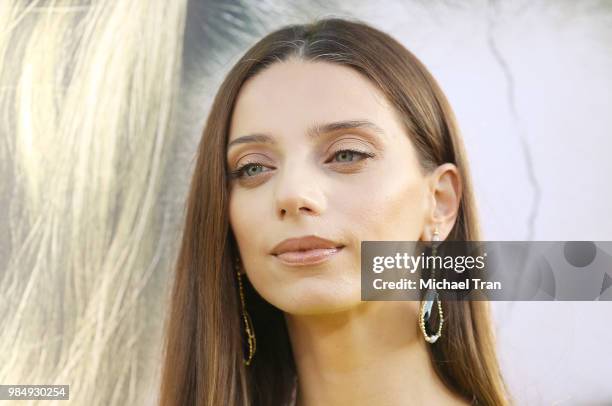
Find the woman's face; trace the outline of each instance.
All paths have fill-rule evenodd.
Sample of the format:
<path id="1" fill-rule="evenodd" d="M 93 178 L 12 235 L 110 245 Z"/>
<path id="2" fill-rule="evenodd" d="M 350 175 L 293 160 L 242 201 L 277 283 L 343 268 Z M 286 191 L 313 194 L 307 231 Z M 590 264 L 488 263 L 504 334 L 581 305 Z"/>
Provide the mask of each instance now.
<path id="1" fill-rule="evenodd" d="M 228 169 L 232 171 L 243 168 L 231 182 L 230 191 L 230 223 L 238 244 L 244 269 L 251 283 L 263 298 L 279 309 L 291 314 L 319 314 L 346 310 L 360 303 L 360 254 L 361 240 L 394 240 L 415 241 L 422 238 L 430 203 L 428 180 L 420 168 L 415 150 L 391 105 L 374 85 L 351 68 L 327 62 L 307 62 L 294 59 L 280 63 L 275 63 L 249 80 L 241 89 L 232 117 L 227 154 Z M 284 240 L 313 235 L 332 241 L 342 249 L 316 251 L 327 259 L 313 264 L 291 263 L 291 254 L 274 255 L 275 247 Z M 231 143 L 252 135 L 243 142 Z"/>

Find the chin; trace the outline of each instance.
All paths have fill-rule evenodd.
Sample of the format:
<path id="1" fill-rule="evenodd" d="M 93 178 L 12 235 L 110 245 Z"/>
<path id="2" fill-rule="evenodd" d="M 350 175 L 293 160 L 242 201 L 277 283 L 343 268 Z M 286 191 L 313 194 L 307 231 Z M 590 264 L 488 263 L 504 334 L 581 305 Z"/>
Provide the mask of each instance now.
<path id="1" fill-rule="evenodd" d="M 361 298 L 360 283 L 350 283 L 350 285 L 339 285 L 335 283 L 320 281 L 301 281 L 294 286 L 283 289 L 283 296 L 273 298 L 275 302 L 270 302 L 284 312 L 293 315 L 318 315 L 334 313 L 344 311 L 358 306 L 362 303 Z"/>

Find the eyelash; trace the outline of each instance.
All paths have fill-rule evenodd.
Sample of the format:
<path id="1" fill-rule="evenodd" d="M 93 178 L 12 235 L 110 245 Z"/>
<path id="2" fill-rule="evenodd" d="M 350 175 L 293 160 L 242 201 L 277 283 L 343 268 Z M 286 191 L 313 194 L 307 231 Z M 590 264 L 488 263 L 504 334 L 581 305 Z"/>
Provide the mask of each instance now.
<path id="1" fill-rule="evenodd" d="M 252 162 L 243 165 L 236 169 L 230 172 L 230 178 L 233 179 L 243 178 L 245 176 L 244 173 L 247 168 L 253 166 L 264 166 L 263 164 L 256 162 Z M 339 150 L 332 155 L 335 157 L 339 154 L 345 152 L 350 152 L 361 156 L 365 159 L 372 158 L 376 155 L 375 154 L 368 152 L 352 149 L 343 149 Z M 345 163 L 351 163 L 350 161 Z M 258 175 L 254 175 L 253 178 Z M 343 161 L 339 163 L 344 163 Z"/>

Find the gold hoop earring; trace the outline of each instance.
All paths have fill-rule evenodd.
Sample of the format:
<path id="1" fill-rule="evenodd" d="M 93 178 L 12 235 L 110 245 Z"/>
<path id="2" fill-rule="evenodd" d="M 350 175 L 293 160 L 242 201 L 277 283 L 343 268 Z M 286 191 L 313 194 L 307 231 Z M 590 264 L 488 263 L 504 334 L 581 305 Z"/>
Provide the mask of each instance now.
<path id="1" fill-rule="evenodd" d="M 239 292 L 241 303 L 242 317 L 244 324 L 248 342 L 249 348 L 249 354 L 247 359 L 243 359 L 244 365 L 249 366 L 253 359 L 256 349 L 256 343 L 255 332 L 251 318 L 246 309 L 245 299 L 244 294 L 242 280 L 240 270 L 240 264 L 238 259 L 235 265 L 239 288 Z"/>
<path id="2" fill-rule="evenodd" d="M 442 335 L 442 327 L 444 322 L 442 304 L 439 298 L 439 294 L 435 288 L 427 290 L 425 297 L 420 306 L 419 319 L 419 325 L 426 341 L 431 344 L 435 343 Z M 435 334 L 429 335 L 427 331 L 426 324 L 430 319 L 434 303 L 438 303 L 439 323 L 438 328 Z M 437 226 L 433 232 L 432 243 L 432 256 L 437 256 L 437 247 L 440 242 L 439 232 Z M 435 268 L 432 269 L 430 278 L 435 279 Z"/>

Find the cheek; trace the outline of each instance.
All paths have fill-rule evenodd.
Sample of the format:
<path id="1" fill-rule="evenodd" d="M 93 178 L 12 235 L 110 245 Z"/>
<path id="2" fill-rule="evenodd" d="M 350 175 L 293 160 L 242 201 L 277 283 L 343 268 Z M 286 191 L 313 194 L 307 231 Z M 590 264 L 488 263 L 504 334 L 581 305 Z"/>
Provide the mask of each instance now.
<path id="1" fill-rule="evenodd" d="M 394 240 L 415 241 L 419 239 L 422 232 L 425 215 L 424 195 L 425 185 L 422 179 L 416 176 L 388 176 L 382 181 L 378 180 L 365 189 L 368 193 L 352 194 L 358 198 L 347 199 L 345 203 L 344 212 L 349 220 L 356 237 L 360 240 Z"/>
<path id="2" fill-rule="evenodd" d="M 241 196 L 240 193 L 234 193 L 230 199 L 229 208 L 229 215 L 230 225 L 238 244 L 242 257 L 242 259 L 246 261 L 250 251 L 254 248 L 252 243 L 254 236 L 253 230 L 260 229 L 261 225 L 257 223 L 259 216 L 252 214 L 257 212 L 257 208 L 245 201 L 244 196 Z"/>

